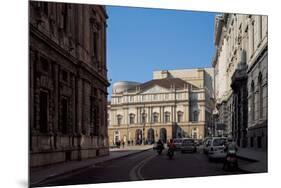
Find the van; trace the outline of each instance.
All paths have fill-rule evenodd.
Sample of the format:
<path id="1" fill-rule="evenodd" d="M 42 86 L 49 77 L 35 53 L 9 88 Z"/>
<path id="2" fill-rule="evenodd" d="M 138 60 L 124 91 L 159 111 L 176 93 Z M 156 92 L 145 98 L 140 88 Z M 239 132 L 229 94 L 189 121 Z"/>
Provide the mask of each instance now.
<path id="1" fill-rule="evenodd" d="M 222 159 L 226 157 L 225 147 L 227 143 L 227 138 L 225 137 L 214 137 L 208 142 L 207 153 L 210 160 L 215 159 Z"/>

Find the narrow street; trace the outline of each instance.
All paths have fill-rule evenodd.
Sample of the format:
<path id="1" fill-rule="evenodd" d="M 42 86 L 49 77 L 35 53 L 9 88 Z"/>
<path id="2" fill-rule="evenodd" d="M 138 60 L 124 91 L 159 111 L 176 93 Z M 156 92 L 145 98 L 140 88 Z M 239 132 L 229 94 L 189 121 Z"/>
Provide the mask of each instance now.
<path id="1" fill-rule="evenodd" d="M 222 162 L 209 162 L 208 157 L 201 152 L 183 154 L 180 152 L 176 152 L 174 158 L 170 161 L 166 155 L 166 149 L 160 156 L 154 151 L 151 148 L 150 150 L 116 160 L 109 161 L 74 173 L 58 177 L 42 183 L 36 186 L 52 186 L 65 185 L 82 184 L 95 183 L 118 182 L 126 181 L 149 180 L 156 179 L 179 178 L 190 177 L 211 176 L 218 175 L 239 174 L 243 173 L 242 171 L 230 172 L 226 172 L 222 170 Z"/>

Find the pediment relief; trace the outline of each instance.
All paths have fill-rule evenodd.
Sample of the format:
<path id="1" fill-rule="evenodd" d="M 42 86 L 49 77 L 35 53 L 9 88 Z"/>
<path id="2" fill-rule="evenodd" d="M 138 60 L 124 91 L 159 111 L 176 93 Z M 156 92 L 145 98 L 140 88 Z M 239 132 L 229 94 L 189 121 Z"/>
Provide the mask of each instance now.
<path id="1" fill-rule="evenodd" d="M 154 86 L 149 88 L 141 92 L 143 94 L 150 94 L 155 93 L 168 92 L 169 90 L 165 88 L 161 87 L 157 85 Z"/>

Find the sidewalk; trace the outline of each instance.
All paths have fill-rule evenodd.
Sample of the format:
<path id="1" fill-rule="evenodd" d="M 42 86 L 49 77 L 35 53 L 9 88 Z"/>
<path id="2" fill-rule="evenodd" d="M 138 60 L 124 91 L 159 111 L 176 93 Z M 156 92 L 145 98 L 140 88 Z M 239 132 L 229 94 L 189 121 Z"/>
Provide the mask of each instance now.
<path id="1" fill-rule="evenodd" d="M 122 148 L 118 148 L 110 149 L 110 152 L 108 156 L 102 156 L 97 158 L 89 159 L 81 161 L 71 161 L 43 167 L 33 168 L 30 171 L 30 185 L 35 185 L 39 183 L 55 177 L 63 175 L 84 169 L 92 167 L 99 163 L 102 163 L 108 161 L 117 159 L 142 152 L 148 150 L 152 148 L 152 145 L 147 145 L 143 146 L 134 146 Z"/>
<path id="2" fill-rule="evenodd" d="M 239 158 L 243 160 L 250 161 L 247 163 L 239 165 L 239 168 L 244 171 L 248 172 L 257 173 L 267 172 L 268 170 L 268 166 L 267 153 L 266 151 L 262 151 L 244 148 L 239 148 L 237 154 L 238 158 Z"/>

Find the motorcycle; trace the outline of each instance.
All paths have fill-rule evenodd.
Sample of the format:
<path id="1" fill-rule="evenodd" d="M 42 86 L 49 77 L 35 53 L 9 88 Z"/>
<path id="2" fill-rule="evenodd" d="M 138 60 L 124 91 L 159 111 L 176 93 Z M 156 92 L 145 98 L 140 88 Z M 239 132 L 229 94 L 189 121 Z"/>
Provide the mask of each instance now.
<path id="1" fill-rule="evenodd" d="M 238 160 L 236 155 L 236 151 L 234 150 L 230 150 L 227 155 L 223 166 L 223 170 L 227 170 L 234 171 L 238 169 Z"/>
<path id="2" fill-rule="evenodd" d="M 168 154 L 169 159 L 172 159 L 174 154 L 174 150 L 170 148 L 168 150 L 167 156 Z"/>

